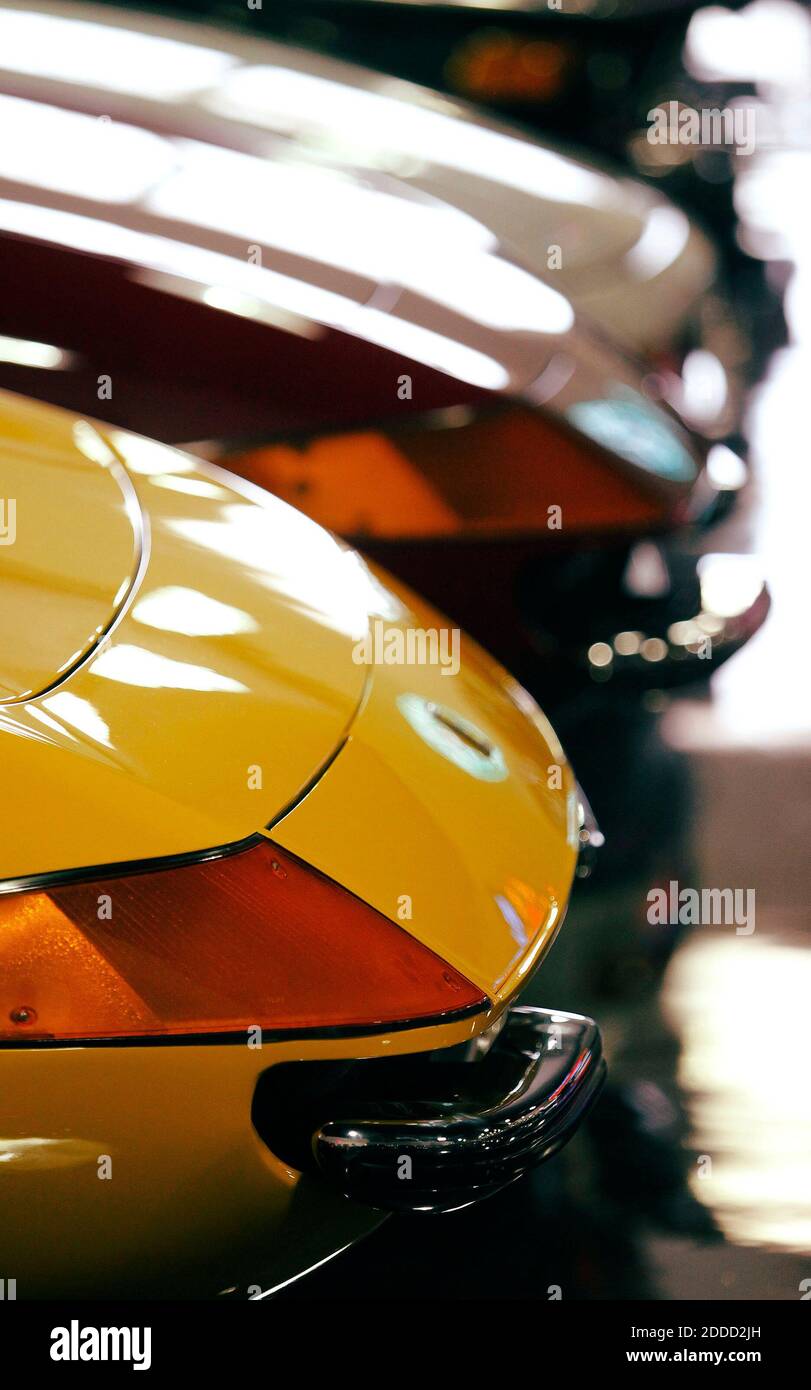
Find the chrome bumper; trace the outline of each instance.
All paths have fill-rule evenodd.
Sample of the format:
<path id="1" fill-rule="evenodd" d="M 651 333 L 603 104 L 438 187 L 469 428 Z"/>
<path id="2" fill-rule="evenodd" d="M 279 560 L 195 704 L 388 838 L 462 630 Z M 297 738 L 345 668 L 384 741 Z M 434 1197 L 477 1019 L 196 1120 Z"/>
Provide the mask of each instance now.
<path id="1" fill-rule="evenodd" d="M 530 1007 L 511 1008 L 505 1023 L 486 1056 L 480 1061 L 439 1065 L 432 1095 L 357 1104 L 357 1117 L 323 1123 L 313 1137 L 314 1157 L 325 1178 L 349 1197 L 385 1210 L 444 1211 L 458 1208 L 493 1194 L 556 1153 L 570 1138 L 600 1090 L 605 1074 L 599 1029 L 589 1018 Z"/>

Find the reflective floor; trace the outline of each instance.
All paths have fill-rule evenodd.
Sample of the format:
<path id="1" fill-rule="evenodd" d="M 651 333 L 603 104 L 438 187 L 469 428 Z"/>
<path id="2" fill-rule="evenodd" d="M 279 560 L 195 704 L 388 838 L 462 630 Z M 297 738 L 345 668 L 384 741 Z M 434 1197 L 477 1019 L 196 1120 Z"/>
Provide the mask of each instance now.
<path id="1" fill-rule="evenodd" d="M 746 177 L 770 192 L 768 200 L 746 193 L 761 228 L 779 235 L 779 254 L 794 261 L 785 300 L 792 344 L 777 354 L 749 406 L 754 481 L 734 519 L 712 535 L 714 549 L 750 549 L 760 557 L 773 594 L 773 610 L 762 632 L 702 689 L 613 707 L 603 686 L 565 733 L 571 756 L 608 838 L 603 863 L 591 882 L 579 885 L 565 927 L 526 1000 L 594 1014 L 603 1026 L 612 1079 L 590 1121 L 565 1152 L 544 1169 L 478 1208 L 448 1215 L 393 1218 L 365 1242 L 290 1289 L 286 1297 L 476 1297 L 700 1299 L 797 1299 L 811 1272 L 811 1098 L 806 1021 L 811 997 L 811 736 L 808 526 L 811 486 L 805 413 L 811 370 L 811 245 L 806 154 L 781 152 L 761 158 Z M 648 892 L 673 880 L 683 887 L 754 890 L 753 914 L 744 926 L 652 926 L 647 921 Z"/>

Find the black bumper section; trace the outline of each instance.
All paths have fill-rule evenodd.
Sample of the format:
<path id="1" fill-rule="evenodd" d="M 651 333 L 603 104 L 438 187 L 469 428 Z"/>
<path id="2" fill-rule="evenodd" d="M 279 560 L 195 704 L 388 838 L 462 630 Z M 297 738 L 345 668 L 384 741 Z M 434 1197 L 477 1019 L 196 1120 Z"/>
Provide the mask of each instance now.
<path id="1" fill-rule="evenodd" d="M 323 1176 L 347 1196 L 385 1210 L 444 1211 L 461 1207 L 493 1194 L 556 1153 L 569 1140 L 600 1090 L 605 1074 L 599 1029 L 589 1018 L 530 1007 L 511 1008 L 503 1027 L 484 1060 L 441 1066 L 433 1099 L 379 1100 L 365 1108 L 359 1103 L 356 1117 L 324 1122 L 313 1136 L 313 1153 Z"/>

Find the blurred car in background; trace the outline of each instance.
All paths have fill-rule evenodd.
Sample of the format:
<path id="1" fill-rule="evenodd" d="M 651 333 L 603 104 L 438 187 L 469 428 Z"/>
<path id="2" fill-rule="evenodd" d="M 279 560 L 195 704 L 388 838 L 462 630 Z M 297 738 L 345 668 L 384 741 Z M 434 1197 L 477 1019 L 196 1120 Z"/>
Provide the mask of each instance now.
<path id="1" fill-rule="evenodd" d="M 720 143 L 712 147 L 651 144 L 647 138 L 650 110 L 670 100 L 697 110 L 752 100 L 755 75 L 771 61 L 759 31 L 744 43 L 734 20 L 748 5 L 740 0 L 702 15 L 703 0 L 570 0 L 554 5 L 542 0 L 280 0 L 259 10 L 221 6 L 213 0 L 165 0 L 162 9 L 180 14 L 198 14 L 252 33 L 262 32 L 426 86 L 523 124 L 540 138 L 570 143 L 646 178 L 651 195 L 656 184 L 705 227 L 718 247 L 720 264 L 713 291 L 699 307 L 683 352 L 693 347 L 709 351 L 722 363 L 735 399 L 757 378 L 770 352 L 786 338 L 778 291 L 767 279 L 764 266 L 738 243 L 732 195 L 735 150 Z M 675 234 L 662 221 L 651 241 L 665 256 Z M 636 320 L 635 333 L 658 336 L 649 319 L 642 328 Z"/>
<path id="2" fill-rule="evenodd" d="M 614 378 L 602 396 L 575 398 L 561 390 L 554 411 L 515 401 L 462 406 L 371 428 L 291 435 L 246 451 L 203 449 L 339 533 L 466 626 L 529 688 L 554 701 L 565 696 L 586 677 L 626 688 L 660 687 L 705 677 L 752 635 L 764 619 L 769 602 L 760 571 L 744 555 L 696 555 L 684 544 L 692 529 L 699 534 L 715 502 L 705 469 L 665 412 L 654 408 L 627 378 Z"/>
<path id="3" fill-rule="evenodd" d="M 665 389 L 694 427 L 716 440 L 737 430 L 739 421 L 738 369 L 742 352 L 717 275 L 717 254 L 708 239 L 683 212 L 642 180 L 612 174 L 580 155 L 575 158 L 433 92 L 324 57 L 256 38 L 271 11 L 248 11 L 249 34 L 187 22 L 182 24 L 85 5 L 18 7 L 6 0 L 0 12 L 0 66 L 8 93 L 51 92 L 70 103 L 70 88 L 85 86 L 83 110 L 109 116 L 103 93 L 114 90 L 120 120 L 137 94 L 142 122 L 164 119 L 175 134 L 203 132 L 216 143 L 275 154 L 277 162 L 300 168 L 312 160 L 335 180 L 362 181 L 423 203 L 435 197 L 481 224 L 529 270 L 567 296 L 573 305 L 616 342 L 662 369 Z M 180 43 L 177 61 L 187 63 L 186 49 L 219 50 L 220 63 L 188 65 L 182 82 L 164 73 L 170 42 Z M 122 82 L 120 65 L 141 56 L 155 65 L 150 83 Z M 692 351 L 701 353 L 687 379 L 680 380 L 684 361 Z M 210 229 L 230 230 L 223 208 Z M 363 237 L 360 205 L 355 237 Z M 162 35 L 162 61 L 153 49 Z"/>
<path id="4" fill-rule="evenodd" d="M 209 28 L 85 6 L 19 8 L 0 6 L 0 117 L 8 134 L 0 155 L 0 237 L 8 281 L 0 311 L 0 384 L 222 459 L 358 544 L 466 626 L 526 684 L 549 699 L 584 676 L 645 684 L 705 675 L 758 627 L 769 604 L 762 581 L 742 556 L 697 560 L 683 541 L 715 518 L 742 478 L 742 464 L 728 444 L 697 434 L 663 372 L 626 352 L 629 324 L 657 322 L 659 303 L 671 334 L 711 272 L 712 256 L 703 238 L 666 201 L 419 90 L 297 50 Z M 575 247 L 575 263 L 561 280 L 515 253 L 516 246 Z M 581 297 L 599 323 L 591 328 L 579 312 Z"/>

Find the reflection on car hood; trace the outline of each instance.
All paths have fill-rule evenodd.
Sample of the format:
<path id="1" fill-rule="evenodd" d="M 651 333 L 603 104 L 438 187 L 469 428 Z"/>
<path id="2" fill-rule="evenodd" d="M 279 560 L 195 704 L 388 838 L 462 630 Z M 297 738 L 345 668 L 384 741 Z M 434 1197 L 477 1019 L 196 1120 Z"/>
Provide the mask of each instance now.
<path id="1" fill-rule="evenodd" d="M 575 868 L 578 844 L 578 790 L 554 731 L 532 699 L 472 641 L 462 637 L 458 666 L 428 661 L 391 665 L 380 652 L 368 654 L 376 662 L 373 684 L 347 742 L 312 792 L 270 830 L 273 840 L 329 875 L 430 947 L 498 1002 L 510 998 L 550 948 L 563 917 Z M 407 606 L 400 621 L 386 624 L 386 645 L 394 645 L 397 633 L 440 631 L 443 619 L 409 592 L 402 590 Z"/>
<path id="2" fill-rule="evenodd" d="M 3 619 L 0 665 L 8 686 L 0 706 L 0 752 L 12 822 L 0 852 L 0 878 L 196 850 L 237 840 L 255 831 L 294 800 L 340 745 L 362 698 L 367 672 L 352 659 L 355 643 L 367 632 L 370 609 L 384 614 L 395 603 L 354 553 L 289 506 L 215 468 L 124 431 L 100 431 L 82 420 L 5 395 L 0 398 L 0 469 L 15 461 L 26 438 L 30 479 L 18 500 L 17 541 L 2 553 L 22 558 L 0 571 L 1 609 L 14 608 L 14 632 Z M 115 475 L 125 469 L 143 521 L 144 561 L 133 570 L 133 535 Z M 15 646 L 29 628 L 40 630 L 30 638 L 25 671 Z M 72 470 L 74 493 L 63 487 L 58 465 Z M 64 499 L 61 535 L 53 507 Z M 32 682 L 46 687 L 40 695 L 23 694 Z"/>
<path id="3" fill-rule="evenodd" d="M 87 659 L 116 619 L 135 584 L 144 555 L 144 521 L 135 491 L 124 468 L 111 458 L 106 465 L 100 457 L 101 443 L 88 425 L 13 398 L 4 414 L 0 450 L 0 475 L 4 500 L 3 553 L 0 575 L 0 701 L 19 701 L 37 696 L 64 679 L 69 670 Z"/>

